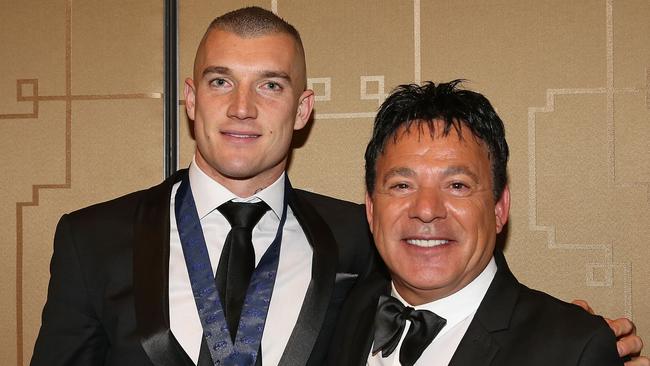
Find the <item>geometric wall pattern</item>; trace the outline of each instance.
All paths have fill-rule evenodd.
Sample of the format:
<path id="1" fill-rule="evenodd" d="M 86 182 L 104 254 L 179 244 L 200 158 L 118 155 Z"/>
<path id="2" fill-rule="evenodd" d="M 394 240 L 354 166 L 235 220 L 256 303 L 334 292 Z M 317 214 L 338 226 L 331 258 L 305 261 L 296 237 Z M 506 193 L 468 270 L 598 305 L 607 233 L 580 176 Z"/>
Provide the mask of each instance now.
<path id="1" fill-rule="evenodd" d="M 377 107 L 394 86 L 404 83 L 468 78 L 466 85 L 487 95 L 503 118 L 511 151 L 509 171 L 513 207 L 505 245 L 511 268 L 523 282 L 566 300 L 584 298 L 603 315 L 632 317 L 647 343 L 650 336 L 650 170 L 650 21 L 650 3 L 644 0 L 542 1 L 447 1 L 395 0 L 269 1 L 179 1 L 179 76 L 191 76 L 194 52 L 205 27 L 214 16 L 240 6 L 253 4 L 272 9 L 300 29 L 306 49 L 309 84 L 317 94 L 313 123 L 296 135 L 289 172 L 293 185 L 361 203 L 363 196 L 363 154 Z M 2 56 L 0 62 L 0 144 L 3 166 L 0 217 L 3 221 L 0 292 L 0 328 L 6 336 L 0 339 L 0 365 L 28 365 L 47 289 L 54 226 L 62 213 L 157 183 L 163 177 L 163 1 L 125 1 L 26 0 L 0 3 Z M 194 151 L 189 126 L 181 107 L 180 166 L 187 166 Z"/>

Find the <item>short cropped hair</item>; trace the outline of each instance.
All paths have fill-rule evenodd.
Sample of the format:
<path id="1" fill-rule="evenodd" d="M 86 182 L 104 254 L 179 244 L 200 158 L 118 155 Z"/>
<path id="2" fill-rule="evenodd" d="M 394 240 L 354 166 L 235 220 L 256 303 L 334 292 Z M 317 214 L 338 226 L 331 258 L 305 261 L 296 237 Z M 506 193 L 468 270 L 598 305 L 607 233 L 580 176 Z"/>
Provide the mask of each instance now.
<path id="1" fill-rule="evenodd" d="M 486 145 L 491 163 L 493 182 L 493 194 L 496 201 L 500 198 L 507 181 L 507 165 L 509 150 L 505 135 L 504 125 L 487 98 L 476 92 L 460 88 L 460 83 L 464 80 L 454 80 L 447 83 L 436 84 L 430 81 L 426 82 L 422 85 L 413 84 L 401 85 L 394 89 L 381 106 L 375 119 L 372 136 L 365 153 L 365 179 L 367 192 L 371 195 L 374 191 L 376 178 L 376 161 L 383 152 L 389 139 L 397 142 L 399 129 L 404 127 L 406 132 L 415 125 L 421 134 L 427 126 L 432 137 L 435 135 L 435 121 L 443 121 L 442 135 L 447 136 L 453 127 L 461 139 L 463 129 L 467 127 L 476 140 Z"/>
<path id="2" fill-rule="evenodd" d="M 283 33 L 291 36 L 295 41 L 300 50 L 304 55 L 304 50 L 300 35 L 296 28 L 282 18 L 270 11 L 260 7 L 253 6 L 251 7 L 246 7 L 231 11 L 216 18 L 209 25 L 208 30 L 215 29 L 221 29 L 236 34 L 241 37 L 256 37 L 276 33 Z"/>

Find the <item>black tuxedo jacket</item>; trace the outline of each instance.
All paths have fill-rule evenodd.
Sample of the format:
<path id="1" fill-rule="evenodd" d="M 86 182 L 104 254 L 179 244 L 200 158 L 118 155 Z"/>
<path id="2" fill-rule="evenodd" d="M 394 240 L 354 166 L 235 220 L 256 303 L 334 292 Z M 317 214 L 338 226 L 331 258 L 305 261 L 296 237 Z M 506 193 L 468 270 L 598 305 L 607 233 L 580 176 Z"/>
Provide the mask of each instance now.
<path id="1" fill-rule="evenodd" d="M 510 271 L 502 254 L 498 250 L 495 254 L 498 270 L 467 331 L 450 361 L 449 366 L 475 366 L 482 365 L 505 366 L 589 366 L 622 365 L 617 353 L 615 336 L 601 317 L 591 315 L 577 306 L 560 301 L 544 293 L 530 289 L 519 283 Z M 365 365 L 373 342 L 373 323 L 378 299 L 381 294 L 390 294 L 390 282 L 386 275 L 373 274 L 363 283 L 359 283 L 345 302 L 331 347 L 328 363 L 335 366 Z"/>
<path id="2" fill-rule="evenodd" d="M 31 362 L 31 366 L 82 365 L 121 365 L 191 366 L 192 362 L 175 339 L 169 328 L 168 275 L 170 225 L 169 220 L 169 204 L 172 185 L 188 172 L 184 169 L 157 186 L 65 215 L 61 218 L 56 231 L 47 300 L 43 312 L 42 323 Z M 288 196 L 289 204 L 313 248 L 312 277 L 296 324 L 286 325 L 294 328 L 281 360 L 280 365 L 317 365 L 323 362 L 341 305 L 352 285 L 369 273 L 375 258 L 362 206 L 299 190 L 293 190 Z"/>

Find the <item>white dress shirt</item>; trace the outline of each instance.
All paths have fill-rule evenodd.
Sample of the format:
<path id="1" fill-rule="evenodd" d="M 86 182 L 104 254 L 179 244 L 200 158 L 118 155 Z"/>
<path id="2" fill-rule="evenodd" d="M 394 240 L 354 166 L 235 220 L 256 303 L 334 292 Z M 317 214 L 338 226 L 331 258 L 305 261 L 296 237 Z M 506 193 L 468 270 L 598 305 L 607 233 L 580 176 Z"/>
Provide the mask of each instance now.
<path id="1" fill-rule="evenodd" d="M 297 319 L 311 278 L 312 249 L 292 210 L 288 207 L 282 240 L 278 270 L 262 339 L 262 356 L 264 365 L 277 365 L 282 355 Z M 285 174 L 271 185 L 247 198 L 240 198 L 212 179 L 201 170 L 193 159 L 189 169 L 189 181 L 204 234 L 212 268 L 215 274 L 226 236 L 230 230 L 230 225 L 226 219 L 216 208 L 227 201 L 252 202 L 264 201 L 271 209 L 263 216 L 253 230 L 252 235 L 256 266 L 271 244 L 276 234 L 283 209 Z M 188 355 L 196 364 L 198 360 L 203 331 L 194 299 L 177 228 L 174 208 L 175 196 L 179 183 L 172 188 L 170 207 L 170 242 L 169 287 L 170 328 L 175 337 Z"/>
<path id="2" fill-rule="evenodd" d="M 497 267 L 493 257 L 481 274 L 466 286 L 452 295 L 433 302 L 412 307 L 417 310 L 423 309 L 431 311 L 446 319 L 447 323 L 422 354 L 414 366 L 447 366 L 469 326 L 496 273 Z M 374 355 L 371 349 L 367 364 L 371 366 L 399 366 L 399 350 L 412 322 L 408 321 L 400 341 L 395 351 L 386 358 L 382 358 L 381 351 Z M 392 284 L 391 295 L 407 306 L 411 306 L 403 299 Z"/>

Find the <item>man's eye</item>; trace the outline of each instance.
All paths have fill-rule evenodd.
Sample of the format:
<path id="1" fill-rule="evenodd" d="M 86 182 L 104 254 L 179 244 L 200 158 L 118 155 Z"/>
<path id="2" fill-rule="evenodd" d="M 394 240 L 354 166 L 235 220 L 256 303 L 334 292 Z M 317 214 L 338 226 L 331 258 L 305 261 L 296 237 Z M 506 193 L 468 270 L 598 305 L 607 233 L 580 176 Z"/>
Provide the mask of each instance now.
<path id="1" fill-rule="evenodd" d="M 226 80 L 221 78 L 218 78 L 211 81 L 211 85 L 215 86 L 220 87 L 227 85 L 227 81 Z"/>
<path id="2" fill-rule="evenodd" d="M 267 89 L 274 90 L 280 90 L 281 88 L 280 84 L 275 82 L 267 82 L 265 86 Z"/>
<path id="3" fill-rule="evenodd" d="M 451 183 L 450 187 L 453 189 L 458 190 L 465 189 L 469 187 L 463 183 L 457 182 L 453 182 L 455 183 Z"/>
<path id="4" fill-rule="evenodd" d="M 410 188 L 409 184 L 405 183 L 397 183 L 389 187 L 392 189 L 401 190 L 405 190 L 409 188 Z"/>

